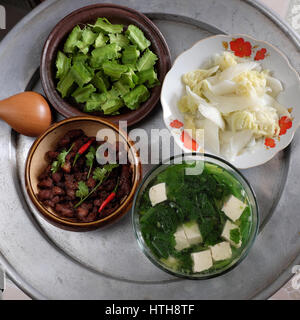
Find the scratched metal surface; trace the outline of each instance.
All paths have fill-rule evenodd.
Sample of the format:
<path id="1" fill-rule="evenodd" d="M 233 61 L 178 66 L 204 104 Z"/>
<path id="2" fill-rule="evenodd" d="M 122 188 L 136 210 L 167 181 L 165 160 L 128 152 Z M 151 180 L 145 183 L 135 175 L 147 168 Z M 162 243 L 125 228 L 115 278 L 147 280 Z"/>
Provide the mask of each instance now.
<path id="1" fill-rule="evenodd" d="M 24 163 L 33 139 L 16 134 L 2 121 L 0 127 L 1 156 L 0 169 L 0 260 L 15 283 L 31 296 L 38 299 L 164 299 L 231 299 L 266 298 L 279 288 L 291 275 L 289 269 L 294 264 L 299 263 L 300 242 L 299 231 L 300 220 L 299 209 L 300 201 L 297 190 L 300 173 L 299 169 L 299 132 L 291 146 L 265 165 L 243 171 L 257 193 L 262 223 L 259 235 L 248 257 L 233 271 L 219 278 L 203 281 L 192 281 L 180 280 L 164 273 L 151 264 L 139 249 L 133 234 L 129 212 L 120 222 L 106 229 L 85 233 L 75 233 L 57 229 L 40 218 L 27 196 L 24 186 Z M 178 0 L 152 1 L 125 0 L 112 2 L 128 6 L 146 13 L 158 25 L 169 45 L 173 59 L 196 41 L 216 33 L 247 33 L 259 39 L 266 40 L 281 48 L 287 55 L 296 69 L 300 71 L 299 50 L 299 39 L 286 25 L 253 1 L 223 0 L 214 1 L 196 0 L 182 1 Z M 36 91 L 42 92 L 39 79 L 32 77 L 39 65 L 39 59 L 43 43 L 53 26 L 64 16 L 82 5 L 82 1 L 50 0 L 36 8 L 17 25 L 0 44 L 0 98 L 22 91 L 29 85 Z M 163 128 L 161 110 L 159 105 L 150 117 L 136 126 L 144 128 L 148 131 L 152 128 Z M 84 4 L 92 4 L 98 1 L 85 1 Z M 144 173 L 152 166 L 144 166 Z"/>

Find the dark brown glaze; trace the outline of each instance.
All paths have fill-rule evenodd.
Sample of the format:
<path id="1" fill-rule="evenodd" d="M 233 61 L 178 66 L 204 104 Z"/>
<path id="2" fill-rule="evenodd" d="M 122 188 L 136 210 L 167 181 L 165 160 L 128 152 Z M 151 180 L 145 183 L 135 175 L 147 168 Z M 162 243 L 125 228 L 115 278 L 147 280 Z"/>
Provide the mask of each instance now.
<path id="1" fill-rule="evenodd" d="M 75 26 L 90 23 L 94 23 L 98 17 L 106 17 L 113 23 L 120 23 L 124 25 L 134 24 L 140 28 L 151 42 L 151 49 L 159 58 L 157 64 L 158 77 L 161 84 L 151 89 L 151 96 L 140 108 L 134 111 L 128 111 L 122 114 L 113 116 L 106 116 L 100 113 L 91 113 L 91 115 L 95 115 L 108 120 L 116 124 L 120 121 L 127 121 L 128 126 L 135 124 L 147 116 L 155 107 L 158 103 L 160 97 L 161 87 L 165 76 L 171 66 L 170 52 L 164 37 L 151 20 L 141 13 L 130 8 L 111 4 L 97 4 L 81 8 L 73 12 L 60 21 L 51 32 L 46 41 L 42 52 L 40 74 L 42 85 L 45 93 L 52 106 L 60 113 L 66 117 L 88 115 L 77 108 L 80 106 L 63 99 L 56 90 L 55 77 L 55 61 L 58 49 L 60 49 L 68 35 Z"/>

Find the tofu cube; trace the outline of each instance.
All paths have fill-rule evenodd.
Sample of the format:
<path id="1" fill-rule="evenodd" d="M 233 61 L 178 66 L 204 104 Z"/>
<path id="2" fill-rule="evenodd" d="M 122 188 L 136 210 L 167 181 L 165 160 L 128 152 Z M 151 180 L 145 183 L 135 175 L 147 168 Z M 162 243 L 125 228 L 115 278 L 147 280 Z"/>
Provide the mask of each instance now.
<path id="1" fill-rule="evenodd" d="M 186 237 L 184 230 L 182 226 L 179 226 L 174 234 L 175 239 L 176 243 L 175 248 L 177 251 L 180 251 L 184 249 L 189 247 L 190 245 Z"/>
<path id="2" fill-rule="evenodd" d="M 213 261 L 218 261 L 225 260 L 231 258 L 232 254 L 230 243 L 226 241 L 225 241 L 223 242 L 222 242 L 210 247 L 211 252 Z"/>
<path id="3" fill-rule="evenodd" d="M 231 195 L 228 200 L 224 203 L 222 210 L 230 219 L 234 222 L 239 219 L 247 205 L 237 198 L 235 196 Z"/>
<path id="4" fill-rule="evenodd" d="M 194 273 L 199 272 L 201 272 L 210 268 L 213 266 L 213 262 L 211 252 L 211 250 L 204 250 L 204 251 L 192 253 L 191 256 L 191 257 L 193 261 L 193 271 Z"/>
<path id="5" fill-rule="evenodd" d="M 152 206 L 156 206 L 155 205 L 164 201 L 167 200 L 166 189 L 166 184 L 164 183 L 159 183 L 159 184 L 152 186 L 149 191 L 149 196 Z"/>
<path id="6" fill-rule="evenodd" d="M 240 247 L 242 243 L 240 239 L 239 243 L 236 243 L 230 239 L 230 231 L 234 229 L 239 229 L 239 227 L 235 224 L 228 220 L 227 220 L 224 226 L 223 233 L 222 231 L 221 237 L 229 242 L 231 242 L 229 243 L 237 248 L 239 248 Z"/>
<path id="7" fill-rule="evenodd" d="M 197 222 L 193 222 L 190 222 L 183 224 L 183 228 L 187 239 L 190 244 L 191 245 L 200 243 L 203 241 L 202 238 Z"/>

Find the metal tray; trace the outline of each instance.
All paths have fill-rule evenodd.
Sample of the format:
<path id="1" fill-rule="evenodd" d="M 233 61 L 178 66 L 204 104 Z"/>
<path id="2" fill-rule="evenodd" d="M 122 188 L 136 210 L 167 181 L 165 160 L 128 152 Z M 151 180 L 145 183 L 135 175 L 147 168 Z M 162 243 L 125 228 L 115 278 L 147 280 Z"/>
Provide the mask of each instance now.
<path id="1" fill-rule="evenodd" d="M 295 264 L 300 264 L 299 210 L 300 200 L 297 189 L 300 176 L 299 159 L 299 133 L 295 137 L 292 144 L 265 165 L 243 171 L 251 183 L 258 197 L 261 217 L 260 233 L 248 257 L 235 269 L 222 277 L 203 281 L 194 281 L 177 279 L 157 269 L 141 252 L 134 237 L 129 213 L 119 222 L 108 228 L 85 233 L 75 233 L 55 228 L 40 217 L 27 196 L 24 184 L 24 167 L 26 155 L 34 139 L 18 135 L 4 123 L 0 123 L 0 260 L 11 279 L 31 297 L 40 299 L 232 299 L 267 298 L 292 276 L 290 269 Z M 300 40 L 292 30 L 264 7 L 253 1 L 223 0 L 216 1 L 194 0 L 142 1 L 112 1 L 146 13 L 162 31 L 170 48 L 173 59 L 198 40 L 217 33 L 245 33 L 274 44 L 285 52 L 296 69 L 300 70 L 299 50 Z M 49 0 L 36 8 L 17 25 L 0 44 L 0 98 L 28 89 L 42 92 L 38 76 L 39 58 L 44 41 L 52 28 L 62 17 L 84 4 L 79 0 Z M 161 108 L 159 105 L 149 118 L 137 125 L 149 131 L 153 128 L 164 128 Z M 99 1 L 84 1 L 85 6 Z M 152 166 L 144 165 L 144 174 Z M 159 143 L 157 136 L 151 143 Z"/>

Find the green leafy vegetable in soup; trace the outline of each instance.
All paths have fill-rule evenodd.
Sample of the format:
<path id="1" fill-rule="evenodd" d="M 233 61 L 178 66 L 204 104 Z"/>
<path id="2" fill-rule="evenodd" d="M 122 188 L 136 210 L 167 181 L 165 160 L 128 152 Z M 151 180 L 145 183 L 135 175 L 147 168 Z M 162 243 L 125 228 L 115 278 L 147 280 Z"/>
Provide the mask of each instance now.
<path id="1" fill-rule="evenodd" d="M 160 172 L 144 191 L 138 204 L 140 226 L 142 235 L 146 244 L 152 252 L 166 267 L 186 274 L 201 273 L 208 273 L 225 268 L 238 258 L 247 243 L 252 223 L 252 213 L 247 196 L 242 186 L 236 178 L 227 171 L 217 165 L 206 162 L 201 173 L 191 174 L 197 162 L 169 165 L 164 171 Z M 189 173 L 186 169 L 192 170 Z"/>
<path id="2" fill-rule="evenodd" d="M 62 98 L 67 98 L 78 104 L 82 111 L 87 113 L 100 112 L 106 115 L 114 115 L 127 110 L 136 110 L 149 98 L 151 89 L 160 84 L 156 70 L 157 56 L 151 49 L 151 43 L 137 26 L 131 25 L 127 27 L 120 24 L 113 24 L 105 18 L 98 18 L 94 24 L 89 24 L 82 27 L 76 25 L 68 36 L 61 50 L 58 51 L 55 63 L 56 71 L 57 89 Z"/>

